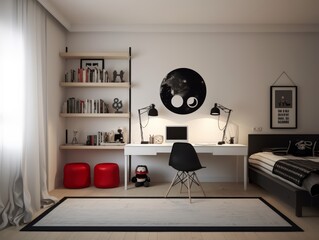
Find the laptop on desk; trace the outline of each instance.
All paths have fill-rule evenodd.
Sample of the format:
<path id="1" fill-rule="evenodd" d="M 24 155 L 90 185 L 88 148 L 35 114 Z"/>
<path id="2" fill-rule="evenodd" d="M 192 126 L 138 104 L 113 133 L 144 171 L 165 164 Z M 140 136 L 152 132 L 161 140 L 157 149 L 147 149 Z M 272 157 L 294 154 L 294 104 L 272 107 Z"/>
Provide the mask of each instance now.
<path id="1" fill-rule="evenodd" d="M 165 133 L 166 133 L 165 137 L 165 141 L 166 143 L 183 142 L 188 142 L 188 127 L 186 126 L 166 126 L 166 130 Z"/>

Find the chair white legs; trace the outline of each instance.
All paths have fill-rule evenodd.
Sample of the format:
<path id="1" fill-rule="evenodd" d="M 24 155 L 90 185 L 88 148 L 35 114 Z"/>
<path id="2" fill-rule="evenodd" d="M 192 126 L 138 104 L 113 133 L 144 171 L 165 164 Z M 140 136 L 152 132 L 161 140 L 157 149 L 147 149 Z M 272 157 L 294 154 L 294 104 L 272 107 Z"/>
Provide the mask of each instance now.
<path id="1" fill-rule="evenodd" d="M 191 204 L 191 187 L 193 183 L 194 183 L 200 187 L 205 197 L 206 197 L 206 195 L 200 182 L 195 172 L 191 172 L 178 171 L 173 179 L 167 192 L 165 196 L 166 197 L 167 197 L 172 187 L 180 183 L 181 184 L 180 189 L 180 193 L 182 190 L 182 186 L 185 185 L 188 191 L 188 194 L 190 202 Z"/>
<path id="2" fill-rule="evenodd" d="M 176 173 L 173 179 L 167 192 L 165 196 L 166 197 L 167 197 L 172 187 L 176 185 L 178 182 L 176 184 L 175 181 L 177 181 L 179 172 L 176 172 Z"/>
<path id="3" fill-rule="evenodd" d="M 190 190 L 191 186 L 191 182 L 190 184 L 191 179 L 190 178 L 189 173 L 185 174 L 187 175 L 187 185 L 188 183 L 187 187 L 189 199 L 189 200 L 191 204 L 191 188 Z"/>

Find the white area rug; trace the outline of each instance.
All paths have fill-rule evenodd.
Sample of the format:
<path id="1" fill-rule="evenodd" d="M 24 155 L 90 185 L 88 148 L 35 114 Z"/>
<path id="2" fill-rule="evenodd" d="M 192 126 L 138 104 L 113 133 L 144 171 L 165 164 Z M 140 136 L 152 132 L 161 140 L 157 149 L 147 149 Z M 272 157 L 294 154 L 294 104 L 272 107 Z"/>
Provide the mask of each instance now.
<path id="1" fill-rule="evenodd" d="M 264 200 L 261 198 L 193 198 L 190 205 L 188 198 L 119 198 L 89 197 L 66 197 L 21 230 L 24 231 L 302 231 L 299 227 Z"/>

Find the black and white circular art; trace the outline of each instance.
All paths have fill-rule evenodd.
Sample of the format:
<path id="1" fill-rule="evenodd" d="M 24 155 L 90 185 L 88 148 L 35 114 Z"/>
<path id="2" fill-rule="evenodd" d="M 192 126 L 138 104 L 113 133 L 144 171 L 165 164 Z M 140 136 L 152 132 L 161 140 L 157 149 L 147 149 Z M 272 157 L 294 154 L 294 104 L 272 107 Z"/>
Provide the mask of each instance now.
<path id="1" fill-rule="evenodd" d="M 180 114 L 189 114 L 194 112 L 200 108 L 204 101 L 206 96 L 206 86 L 204 81 L 202 77 L 195 71 L 191 69 L 185 68 L 180 68 L 172 71 L 168 73 L 166 77 L 162 81 L 160 89 L 160 96 L 162 101 L 166 108 L 175 113 Z"/>

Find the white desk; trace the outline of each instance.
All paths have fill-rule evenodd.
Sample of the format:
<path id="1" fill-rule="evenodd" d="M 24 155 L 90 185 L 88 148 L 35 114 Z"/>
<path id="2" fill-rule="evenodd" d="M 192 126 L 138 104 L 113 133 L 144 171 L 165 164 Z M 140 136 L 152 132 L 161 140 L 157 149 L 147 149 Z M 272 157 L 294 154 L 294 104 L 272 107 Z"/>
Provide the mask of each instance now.
<path id="1" fill-rule="evenodd" d="M 238 144 L 226 144 L 222 145 L 212 144 L 193 144 L 194 147 L 197 153 L 209 153 L 213 155 L 220 156 L 242 156 L 244 160 L 244 188 L 246 191 L 247 185 L 247 159 L 248 149 L 246 145 Z M 155 155 L 163 153 L 170 153 L 172 148 L 172 144 L 126 144 L 124 148 L 125 161 L 124 170 L 125 177 L 124 178 L 125 186 L 125 190 L 127 190 L 128 182 L 129 157 L 133 155 Z"/>

